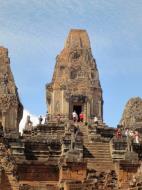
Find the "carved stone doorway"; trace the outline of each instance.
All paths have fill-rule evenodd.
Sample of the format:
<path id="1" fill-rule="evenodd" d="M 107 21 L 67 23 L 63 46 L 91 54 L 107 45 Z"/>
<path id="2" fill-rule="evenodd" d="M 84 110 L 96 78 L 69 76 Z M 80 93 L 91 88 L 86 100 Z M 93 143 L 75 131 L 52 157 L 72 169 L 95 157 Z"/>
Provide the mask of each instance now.
<path id="1" fill-rule="evenodd" d="M 78 116 L 78 121 L 80 121 L 79 117 L 80 113 L 84 110 L 82 110 L 82 105 L 73 105 L 73 111 L 77 111 L 76 112 Z"/>

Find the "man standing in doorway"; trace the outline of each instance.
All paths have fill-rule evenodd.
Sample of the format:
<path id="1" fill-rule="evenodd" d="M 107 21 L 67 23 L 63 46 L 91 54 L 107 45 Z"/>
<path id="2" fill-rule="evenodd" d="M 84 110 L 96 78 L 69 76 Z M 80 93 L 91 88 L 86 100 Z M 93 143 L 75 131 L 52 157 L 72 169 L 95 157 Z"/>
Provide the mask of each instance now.
<path id="1" fill-rule="evenodd" d="M 78 117 L 76 111 L 74 110 L 72 114 L 73 120 L 75 123 L 78 119 Z"/>

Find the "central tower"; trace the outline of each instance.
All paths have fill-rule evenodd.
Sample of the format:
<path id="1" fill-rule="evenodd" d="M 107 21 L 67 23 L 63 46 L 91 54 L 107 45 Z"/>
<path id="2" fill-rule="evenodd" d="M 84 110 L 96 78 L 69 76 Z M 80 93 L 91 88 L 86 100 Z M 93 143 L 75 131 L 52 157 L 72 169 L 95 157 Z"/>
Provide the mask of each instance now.
<path id="1" fill-rule="evenodd" d="M 86 122 L 90 117 L 96 116 L 103 121 L 103 105 L 102 90 L 99 79 L 99 75 L 96 63 L 91 51 L 90 41 L 87 32 L 84 30 L 72 29 L 69 33 L 68 37 L 65 44 L 64 48 L 61 52 L 56 59 L 56 63 L 52 80 L 52 82 L 46 85 L 46 96 L 48 108 L 48 113 L 53 117 L 59 114 L 70 119 L 71 119 L 74 109 L 79 115 L 80 111 L 84 113 Z"/>

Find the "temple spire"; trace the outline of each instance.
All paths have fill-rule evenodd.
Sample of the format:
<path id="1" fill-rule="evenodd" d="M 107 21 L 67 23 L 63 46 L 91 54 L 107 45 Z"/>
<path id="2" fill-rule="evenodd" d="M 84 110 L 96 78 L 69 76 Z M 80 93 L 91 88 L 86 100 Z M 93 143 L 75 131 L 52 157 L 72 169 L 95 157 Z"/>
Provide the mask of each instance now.
<path id="1" fill-rule="evenodd" d="M 10 64 L 10 60 L 8 56 L 8 49 L 4 48 L 5 47 L 0 47 L 0 123 L 3 127 L 4 131 L 6 135 L 13 135 L 11 134 L 18 136 L 19 130 L 19 124 L 23 114 L 23 107 L 20 101 L 17 89 L 12 72 L 11 71 Z"/>
<path id="2" fill-rule="evenodd" d="M 70 49 L 79 48 L 90 48 L 90 41 L 87 33 L 86 30 L 75 29 L 71 29 L 68 36 L 65 44 L 65 48 L 72 48 Z"/>
<path id="3" fill-rule="evenodd" d="M 103 120 L 103 104 L 102 91 L 99 79 L 99 75 L 96 63 L 91 51 L 90 41 L 87 32 L 84 30 L 72 29 L 69 33 L 66 41 L 65 46 L 61 52 L 57 57 L 52 82 L 46 86 L 47 94 L 47 101 L 49 114 L 55 116 L 61 114 L 66 117 L 70 119 L 72 117 L 72 113 L 76 108 L 77 113 L 84 112 L 85 117 L 87 122 L 89 117 L 97 116 L 101 120 Z"/>

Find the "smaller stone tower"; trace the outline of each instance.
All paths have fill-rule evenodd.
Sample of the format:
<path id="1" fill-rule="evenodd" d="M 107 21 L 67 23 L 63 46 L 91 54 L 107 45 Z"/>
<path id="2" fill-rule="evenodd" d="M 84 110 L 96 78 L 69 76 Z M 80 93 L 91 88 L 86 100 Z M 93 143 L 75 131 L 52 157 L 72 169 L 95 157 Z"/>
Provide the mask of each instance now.
<path id="1" fill-rule="evenodd" d="M 46 86 L 46 93 L 48 109 L 48 113 L 52 116 L 55 116 L 59 114 L 63 116 L 71 119 L 73 110 L 75 110 L 79 116 L 80 112 L 84 113 L 86 122 L 90 117 L 98 116 L 97 117 L 102 120 L 103 118 L 103 105 L 102 90 L 99 79 L 99 75 L 97 67 L 95 60 L 92 55 L 90 43 L 88 35 L 85 30 L 72 29 L 69 33 L 68 37 L 65 44 L 64 48 L 58 56 L 57 55 L 55 68 L 52 80 L 52 82 Z"/>
<path id="2" fill-rule="evenodd" d="M 19 130 L 19 123 L 22 117 L 23 113 L 23 107 L 19 99 L 17 88 L 15 85 L 14 79 L 10 68 L 10 61 L 8 55 L 8 51 L 6 48 L 0 47 L 0 125 L 4 126 L 3 127 L 4 132 L 6 135 L 10 134 L 10 135 L 14 134 L 18 134 Z"/>
<path id="3" fill-rule="evenodd" d="M 134 97 L 132 98 L 128 101 L 126 105 L 121 119 L 120 124 L 121 125 L 125 128 L 133 128 L 131 129 L 139 128 L 139 125 L 141 129 L 142 127 L 142 99 L 139 97 Z"/>

